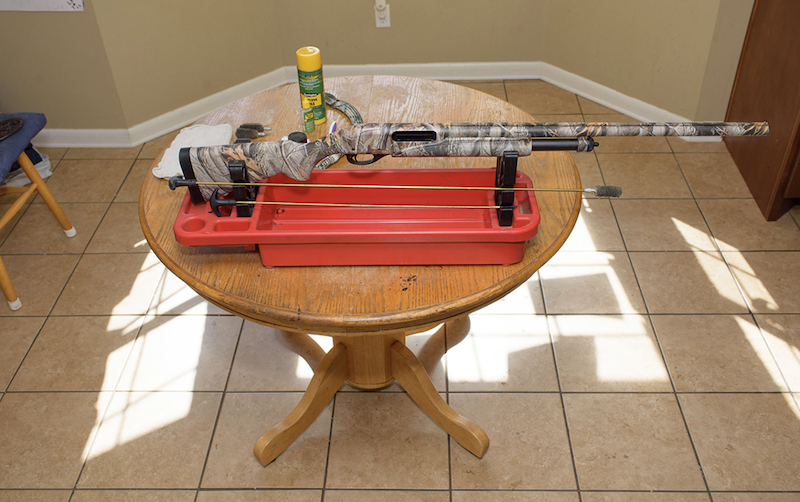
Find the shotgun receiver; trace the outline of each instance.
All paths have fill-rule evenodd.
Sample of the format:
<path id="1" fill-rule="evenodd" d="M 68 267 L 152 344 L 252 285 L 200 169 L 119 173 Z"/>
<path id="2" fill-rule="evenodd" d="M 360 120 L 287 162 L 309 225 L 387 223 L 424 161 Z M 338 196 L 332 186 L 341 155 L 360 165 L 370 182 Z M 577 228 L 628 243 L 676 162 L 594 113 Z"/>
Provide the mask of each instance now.
<path id="1" fill-rule="evenodd" d="M 338 154 L 347 156 L 349 162 L 358 165 L 370 164 L 387 155 L 398 157 L 502 157 L 504 153 L 514 151 L 520 156 L 530 155 L 532 151 L 565 151 L 588 152 L 598 145 L 592 138 L 600 136 L 762 136 L 768 133 L 769 127 L 766 122 L 729 123 L 724 122 L 688 122 L 684 123 L 475 123 L 447 124 L 419 123 L 371 123 L 342 128 L 315 142 L 302 142 L 290 140 L 246 143 L 222 146 L 183 148 L 180 153 L 180 161 L 186 180 L 201 182 L 233 182 L 228 165 L 232 161 L 239 161 L 244 164 L 247 179 L 256 182 L 282 172 L 295 180 L 307 180 L 316 164 L 329 156 Z M 207 185 L 196 185 L 205 200 L 209 200 L 214 189 Z M 219 186 L 219 193 L 223 195 L 230 191 L 228 186 Z M 356 155 L 372 155 L 368 159 L 358 160 Z"/>

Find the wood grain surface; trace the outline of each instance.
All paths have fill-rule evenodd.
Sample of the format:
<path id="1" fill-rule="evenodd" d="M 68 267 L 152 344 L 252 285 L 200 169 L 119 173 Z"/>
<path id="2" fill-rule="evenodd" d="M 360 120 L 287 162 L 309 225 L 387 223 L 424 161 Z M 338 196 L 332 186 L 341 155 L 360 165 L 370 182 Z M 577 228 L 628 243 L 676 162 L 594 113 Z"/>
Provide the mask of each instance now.
<path id="1" fill-rule="evenodd" d="M 523 260 L 515 265 L 445 266 L 297 267 L 263 268 L 258 253 L 239 248 L 189 247 L 176 243 L 172 228 L 184 191 L 170 191 L 166 181 L 147 175 L 140 196 L 140 219 L 145 236 L 156 255 L 169 269 L 208 301 L 246 319 L 291 331 L 342 336 L 394 332 L 410 334 L 464 315 L 490 304 L 522 284 L 558 250 L 571 232 L 580 210 L 580 193 L 536 193 L 541 219 L 538 235 L 527 243 Z M 506 102 L 466 87 L 437 81 L 395 76 L 357 76 L 325 79 L 325 90 L 354 105 L 368 122 L 532 122 L 534 118 Z M 234 128 L 244 122 L 269 123 L 273 131 L 263 140 L 274 140 L 301 129 L 298 85 L 287 85 L 250 96 L 218 110 L 197 122 L 203 124 L 230 123 Z M 580 188 L 580 179 L 570 155 L 562 152 L 546 152 L 520 158 L 519 168 L 531 177 L 536 187 Z M 494 158 L 386 158 L 366 168 L 423 168 L 494 167 Z M 348 124 L 343 114 L 329 108 L 328 119 Z M 327 126 L 309 135 L 311 140 L 324 136 Z M 343 159 L 331 168 L 353 168 Z"/>

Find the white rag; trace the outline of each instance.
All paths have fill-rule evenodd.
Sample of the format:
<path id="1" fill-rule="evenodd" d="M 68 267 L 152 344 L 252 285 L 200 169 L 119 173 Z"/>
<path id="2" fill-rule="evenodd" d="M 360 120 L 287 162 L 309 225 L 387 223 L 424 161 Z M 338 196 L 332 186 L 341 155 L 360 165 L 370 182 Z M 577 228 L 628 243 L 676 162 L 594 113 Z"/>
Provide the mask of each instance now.
<path id="1" fill-rule="evenodd" d="M 174 176 L 183 174 L 179 162 L 179 152 L 181 148 L 187 147 L 213 146 L 230 144 L 233 131 L 232 125 L 226 124 L 214 125 L 216 126 L 200 125 L 195 125 L 182 129 L 165 152 L 160 162 L 152 171 L 155 176 L 161 178 L 170 178 Z"/>

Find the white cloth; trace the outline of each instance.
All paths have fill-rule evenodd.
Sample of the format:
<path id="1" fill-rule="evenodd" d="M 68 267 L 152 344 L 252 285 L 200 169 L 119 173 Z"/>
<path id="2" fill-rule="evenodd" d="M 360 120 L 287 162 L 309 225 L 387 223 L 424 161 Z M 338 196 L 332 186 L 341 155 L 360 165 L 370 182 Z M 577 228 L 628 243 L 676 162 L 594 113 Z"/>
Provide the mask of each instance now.
<path id="1" fill-rule="evenodd" d="M 174 176 L 182 174 L 178 157 L 180 149 L 184 147 L 192 147 L 226 145 L 230 144 L 233 131 L 232 125 L 227 124 L 215 125 L 217 126 L 199 125 L 195 125 L 182 129 L 165 152 L 160 162 L 152 171 L 155 176 L 161 178 L 170 178 Z"/>

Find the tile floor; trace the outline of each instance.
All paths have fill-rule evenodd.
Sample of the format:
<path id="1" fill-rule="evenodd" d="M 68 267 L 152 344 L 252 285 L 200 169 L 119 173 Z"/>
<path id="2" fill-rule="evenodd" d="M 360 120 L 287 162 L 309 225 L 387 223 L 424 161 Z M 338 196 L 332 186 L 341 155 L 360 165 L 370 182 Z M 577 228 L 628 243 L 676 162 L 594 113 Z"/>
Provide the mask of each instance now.
<path id="1" fill-rule="evenodd" d="M 434 369 L 433 380 L 455 409 L 483 426 L 493 443 L 482 461 L 469 454 L 423 415 L 398 387 L 375 393 L 341 391 L 316 422 L 277 460 L 264 469 L 250 453 L 256 438 L 295 407 L 311 376 L 308 366 L 261 327 L 225 314 L 198 298 L 150 254 L 137 220 L 138 189 L 153 160 L 172 140 L 171 135 L 131 149 L 45 149 L 56 168 L 48 183 L 79 231 L 75 239 L 66 239 L 39 200 L 29 205 L 15 224 L 0 233 L 0 253 L 17 285 L 24 309 L 14 312 L 0 306 L 0 501 L 424 501 L 688 501 L 755 502 L 800 500 L 800 207 L 773 223 L 763 221 L 724 145 L 658 138 L 605 138 L 595 153 L 573 155 L 586 186 L 610 184 L 625 186 L 622 200 L 584 200 L 581 219 L 563 250 L 521 289 L 472 317 L 471 333 Z M 625 116 L 538 80 L 463 83 L 508 100 L 544 121 L 623 121 Z M 409 339 L 416 348 L 426 337 L 422 334 Z"/>

